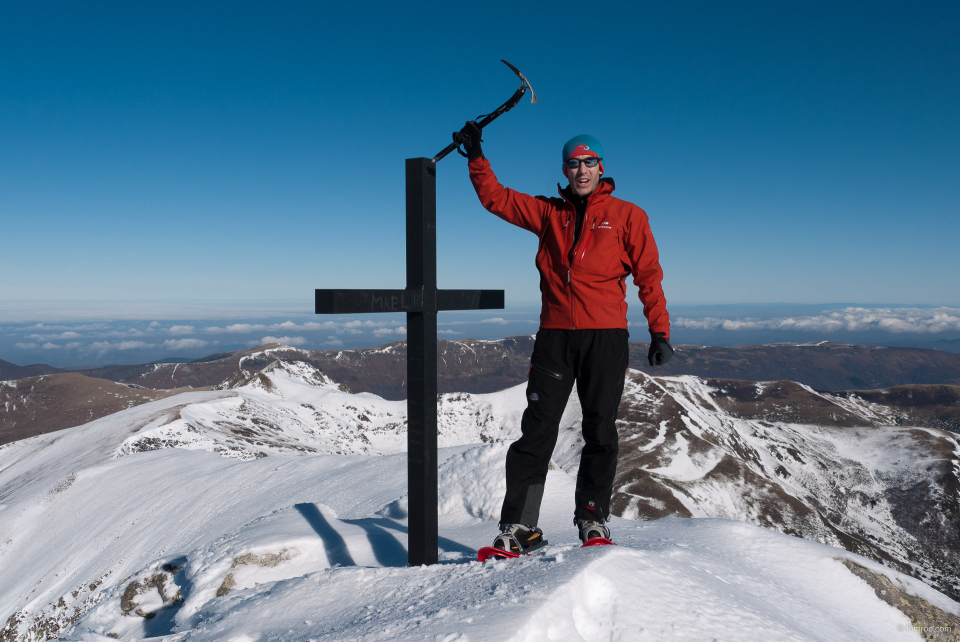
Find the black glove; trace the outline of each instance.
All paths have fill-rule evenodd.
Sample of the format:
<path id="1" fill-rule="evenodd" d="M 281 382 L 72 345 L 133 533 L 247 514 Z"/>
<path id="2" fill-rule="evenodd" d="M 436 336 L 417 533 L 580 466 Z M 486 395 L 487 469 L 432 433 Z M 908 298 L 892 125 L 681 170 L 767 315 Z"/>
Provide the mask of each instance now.
<path id="1" fill-rule="evenodd" d="M 465 151 L 466 151 L 468 160 L 473 160 L 482 156 L 481 142 L 481 130 L 477 125 L 476 121 L 467 121 L 464 127 L 458 132 L 457 137 L 462 144 Z"/>
<path id="2" fill-rule="evenodd" d="M 655 333 L 651 332 L 651 342 L 648 354 L 648 360 L 651 366 L 657 366 L 666 364 L 673 355 L 674 351 L 670 345 L 665 333 Z"/>

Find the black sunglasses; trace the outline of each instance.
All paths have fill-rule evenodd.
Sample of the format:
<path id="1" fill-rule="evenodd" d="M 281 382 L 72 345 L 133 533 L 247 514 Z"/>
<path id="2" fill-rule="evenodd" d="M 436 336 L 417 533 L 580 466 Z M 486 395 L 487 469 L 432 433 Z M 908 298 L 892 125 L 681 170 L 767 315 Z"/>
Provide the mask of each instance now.
<path id="1" fill-rule="evenodd" d="M 570 158 L 565 161 L 566 168 L 576 169 L 580 167 L 581 162 L 588 167 L 595 167 L 602 159 L 592 156 L 585 159 Z"/>

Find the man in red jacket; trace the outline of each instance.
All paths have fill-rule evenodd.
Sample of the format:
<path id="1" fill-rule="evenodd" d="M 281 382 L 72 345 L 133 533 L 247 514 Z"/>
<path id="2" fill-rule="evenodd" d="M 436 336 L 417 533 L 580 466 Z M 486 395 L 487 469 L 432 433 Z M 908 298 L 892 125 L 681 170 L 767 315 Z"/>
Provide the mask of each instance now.
<path id="1" fill-rule="evenodd" d="M 669 319 L 662 287 L 658 251 L 644 210 L 612 196 L 615 181 L 604 177 L 602 145 L 590 135 L 572 137 L 562 149 L 563 171 L 569 185 L 558 189 L 560 197 L 530 196 L 501 186 L 482 153 L 480 135 L 475 123 L 469 122 L 462 131 L 472 183 L 483 206 L 501 219 L 537 234 L 540 240 L 536 261 L 542 295 L 542 310 L 526 388 L 527 406 L 521 421 L 522 436 L 509 447 L 506 464 L 507 489 L 501 512 L 500 530 L 493 547 L 520 553 L 547 544 L 537 525 L 548 465 L 558 437 L 559 422 L 575 381 L 583 412 L 582 430 L 584 441 L 576 485 L 574 520 L 582 541 L 610 535 L 607 525 L 618 451 L 616 421 L 629 356 L 626 311 L 626 277 L 633 275 L 649 326 L 652 341 L 648 358 L 651 365 L 665 364 L 674 353 L 669 343 Z"/>

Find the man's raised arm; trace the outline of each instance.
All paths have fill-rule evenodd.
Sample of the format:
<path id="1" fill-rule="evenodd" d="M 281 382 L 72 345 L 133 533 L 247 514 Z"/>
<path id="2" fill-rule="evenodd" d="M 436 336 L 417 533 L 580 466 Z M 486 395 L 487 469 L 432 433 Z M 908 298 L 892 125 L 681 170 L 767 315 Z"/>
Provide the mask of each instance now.
<path id="1" fill-rule="evenodd" d="M 469 121 L 460 134 L 467 134 L 463 144 L 468 156 L 470 177 L 480 201 L 484 208 L 508 222 L 540 235 L 544 224 L 544 219 L 549 206 L 545 200 L 515 191 L 500 184 L 492 170 L 489 162 L 482 153 L 479 129 L 474 133 Z"/>

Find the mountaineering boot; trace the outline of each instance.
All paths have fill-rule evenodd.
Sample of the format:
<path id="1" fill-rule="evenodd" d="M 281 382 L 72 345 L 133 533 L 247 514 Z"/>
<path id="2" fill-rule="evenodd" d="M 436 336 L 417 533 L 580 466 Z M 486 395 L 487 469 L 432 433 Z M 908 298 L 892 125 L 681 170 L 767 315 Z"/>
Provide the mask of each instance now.
<path id="1" fill-rule="evenodd" d="M 519 554 L 523 554 L 546 545 L 548 542 L 544 539 L 541 529 L 520 524 L 501 524 L 501 534 L 495 538 L 492 548 Z"/>
<path id="2" fill-rule="evenodd" d="M 590 539 L 601 538 L 609 541 L 610 535 L 610 530 L 601 522 L 590 520 L 576 520 L 576 525 L 579 530 L 579 536 L 582 542 L 587 543 Z"/>

